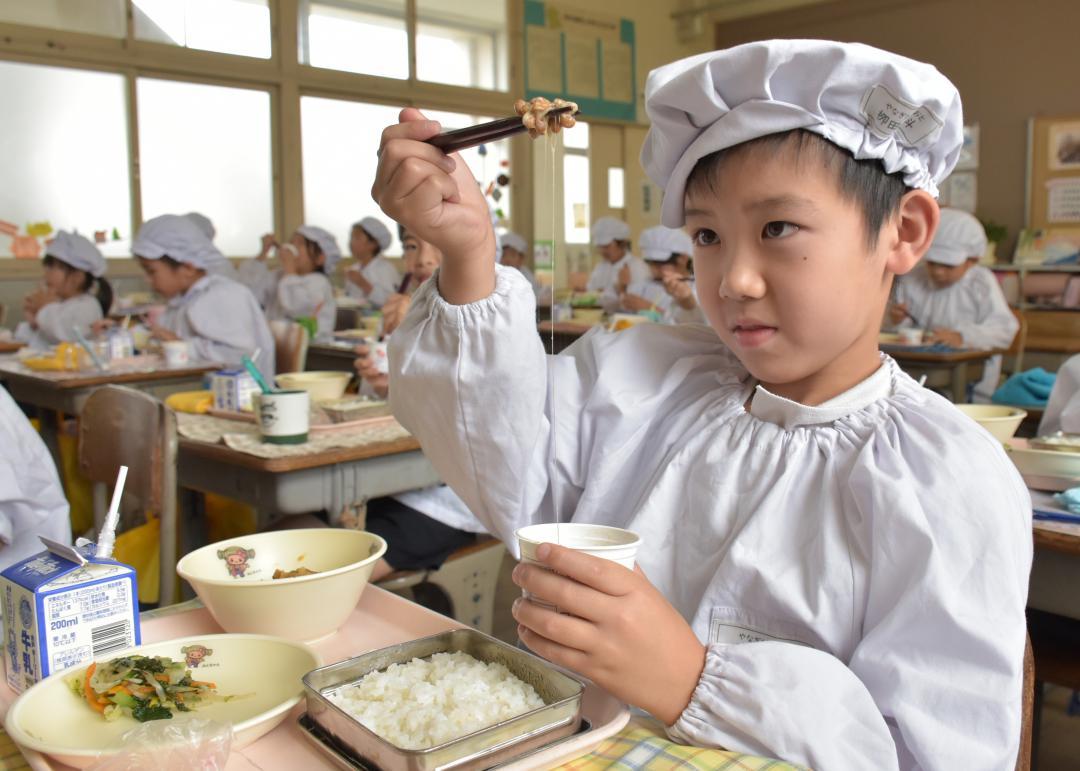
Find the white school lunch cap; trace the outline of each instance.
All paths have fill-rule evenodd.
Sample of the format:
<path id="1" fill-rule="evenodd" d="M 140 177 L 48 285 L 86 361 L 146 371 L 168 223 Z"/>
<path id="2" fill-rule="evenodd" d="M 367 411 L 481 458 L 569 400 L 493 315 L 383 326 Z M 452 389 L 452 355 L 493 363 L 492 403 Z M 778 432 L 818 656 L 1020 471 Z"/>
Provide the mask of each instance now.
<path id="1" fill-rule="evenodd" d="M 641 255 L 646 261 L 661 262 L 666 262 L 676 254 L 693 255 L 693 242 L 689 235 L 682 229 L 669 228 L 661 225 L 648 228 L 640 234 L 638 245 Z"/>
<path id="2" fill-rule="evenodd" d="M 526 240 L 519 234 L 512 232 L 507 232 L 500 237 L 500 245 L 503 249 L 510 248 L 515 250 L 522 255 L 526 255 L 528 247 Z"/>
<path id="3" fill-rule="evenodd" d="M 384 223 L 378 219 L 372 216 L 367 216 L 352 225 L 361 229 L 377 242 L 381 251 L 388 249 L 392 241 L 392 236 L 390 231 Z"/>
<path id="4" fill-rule="evenodd" d="M 155 260 L 166 256 L 176 261 L 204 270 L 221 255 L 203 230 L 188 216 L 168 214 L 155 217 L 145 222 L 139 230 L 132 245 L 132 251 L 136 256 L 146 259 Z"/>
<path id="5" fill-rule="evenodd" d="M 76 233 L 60 230 L 46 246 L 45 255 L 57 259 L 78 270 L 83 271 L 98 279 L 106 273 L 106 263 L 105 259 L 95 244 L 85 237 Z"/>
<path id="6" fill-rule="evenodd" d="M 591 230 L 591 238 L 594 246 L 603 246 L 617 240 L 626 241 L 630 239 L 630 228 L 626 223 L 613 217 L 601 217 L 593 223 Z"/>
<path id="7" fill-rule="evenodd" d="M 210 218 L 203 214 L 198 212 L 190 212 L 184 215 L 199 227 L 211 241 L 216 237 L 216 230 Z"/>
<path id="8" fill-rule="evenodd" d="M 315 242 L 319 247 L 325 257 L 324 270 L 325 274 L 331 274 L 341 256 L 341 252 L 333 235 L 323 228 L 310 225 L 302 225 L 296 229 L 303 237 Z"/>
<path id="9" fill-rule="evenodd" d="M 710 154 L 763 136 L 799 129 L 809 130 L 851 153 L 857 159 L 879 159 L 886 173 L 902 173 L 906 185 L 937 195 L 937 185 L 952 171 L 961 150 L 963 121 L 960 96 L 955 86 L 933 66 L 862 44 L 814 40 L 774 40 L 756 42 L 692 57 L 652 70 L 646 83 L 646 110 L 652 123 L 641 153 L 642 164 L 653 181 L 665 190 L 661 222 L 674 228 L 683 225 L 686 182 L 698 160 Z"/>
<path id="10" fill-rule="evenodd" d="M 987 249 L 987 239 L 984 227 L 975 216 L 965 211 L 949 208 L 941 208 L 939 225 L 931 246 L 925 256 L 926 261 L 954 267 L 962 264 L 970 258 L 981 258 Z"/>

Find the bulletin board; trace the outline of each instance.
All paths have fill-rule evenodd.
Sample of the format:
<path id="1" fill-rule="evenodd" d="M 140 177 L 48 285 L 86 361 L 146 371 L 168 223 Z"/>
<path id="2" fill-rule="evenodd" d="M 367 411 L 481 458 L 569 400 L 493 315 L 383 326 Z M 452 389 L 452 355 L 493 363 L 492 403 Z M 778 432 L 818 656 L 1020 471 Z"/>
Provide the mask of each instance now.
<path id="1" fill-rule="evenodd" d="M 1029 121 L 1028 186 L 1028 228 L 1037 229 L 1080 228 L 1080 115 L 1070 117 L 1034 118 Z"/>
<path id="2" fill-rule="evenodd" d="M 528 99 L 538 96 L 563 98 L 578 103 L 584 119 L 599 118 L 634 121 L 637 117 L 637 87 L 635 30 L 634 21 L 613 15 L 581 10 L 538 0 L 524 0 L 525 42 L 525 91 Z"/>

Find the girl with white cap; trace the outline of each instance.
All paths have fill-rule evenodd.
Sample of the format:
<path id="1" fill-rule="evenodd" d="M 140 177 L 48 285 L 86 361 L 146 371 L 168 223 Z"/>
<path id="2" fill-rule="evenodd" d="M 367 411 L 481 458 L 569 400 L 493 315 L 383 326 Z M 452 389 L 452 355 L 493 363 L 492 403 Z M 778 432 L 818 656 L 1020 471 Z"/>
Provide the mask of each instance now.
<path id="1" fill-rule="evenodd" d="M 396 268 L 382 255 L 392 242 L 391 232 L 387 226 L 377 218 L 368 216 L 353 224 L 350 235 L 350 251 L 356 262 L 348 267 L 345 274 L 347 295 L 361 301 L 374 308 L 381 308 L 388 298 L 395 292 L 401 277 Z"/>
<path id="2" fill-rule="evenodd" d="M 987 240 L 982 224 L 969 212 L 946 208 L 941 210 L 941 221 L 933 242 L 922 264 L 898 280 L 895 292 L 896 302 L 889 309 L 888 318 L 899 327 L 920 327 L 930 332 L 925 343 L 943 343 L 953 347 L 983 350 L 1009 347 L 1019 327 L 1019 322 L 1010 309 L 1000 286 L 992 271 L 977 264 L 986 250 Z M 975 401 L 988 402 L 1000 383 L 1001 355 L 996 355 L 986 362 L 983 376 L 974 389 Z"/>
<path id="3" fill-rule="evenodd" d="M 660 225 L 649 228 L 642 232 L 639 242 L 642 255 L 651 273 L 649 281 L 630 284 L 619 297 L 620 309 L 633 313 L 650 310 L 659 313 L 662 321 L 666 323 L 706 322 L 694 297 L 693 280 L 688 268 L 693 249 L 693 242 L 685 231 Z"/>
<path id="4" fill-rule="evenodd" d="M 645 104 L 652 123 L 641 157 L 651 179 L 664 190 L 662 223 L 693 234 L 697 296 L 710 325 L 639 325 L 618 334 L 589 333 L 562 355 L 546 357 L 536 329 L 531 289 L 517 272 L 497 266 L 485 202 L 466 165 L 425 142 L 440 129 L 412 108 L 383 133 L 373 195 L 385 212 L 443 249 L 441 272 L 420 290 L 390 344 L 390 400 L 396 417 L 418 437 L 435 468 L 485 526 L 513 547 L 519 526 L 557 519 L 628 527 L 643 538 L 635 570 L 551 543 L 538 548 L 539 565 L 518 565 L 514 581 L 566 613 L 519 599 L 513 610 L 524 644 L 660 718 L 679 742 L 768 755 L 817 769 L 1014 769 L 1020 744 L 1026 597 L 1032 554 L 1030 496 L 1001 444 L 939 395 L 920 387 L 877 347 L 893 278 L 911 270 L 929 249 L 938 223 L 937 188 L 961 154 L 963 121 L 957 89 L 932 66 L 860 44 L 785 40 L 756 42 L 679 61 L 649 75 Z"/>
<path id="5" fill-rule="evenodd" d="M 649 271 L 644 261 L 630 253 L 630 229 L 626 223 L 613 217 L 605 216 L 595 221 L 591 229 L 591 242 L 602 258 L 590 275 L 586 289 L 600 294 L 600 304 L 609 313 L 617 310 L 619 305 L 619 295 L 631 284 L 648 281 Z"/>
<path id="6" fill-rule="evenodd" d="M 254 260 L 247 260 L 240 268 L 241 281 L 250 287 L 266 310 L 267 319 L 286 319 L 315 318 L 317 330 L 313 339 L 318 342 L 332 342 L 336 319 L 336 303 L 330 278 L 342 254 L 334 236 L 322 228 L 310 225 L 301 225 L 286 244 L 278 244 L 271 234 L 263 236 L 261 254 Z M 265 260 L 270 248 L 276 248 L 281 267 L 272 273 L 266 265 Z"/>
<path id="7" fill-rule="evenodd" d="M 259 369 L 268 380 L 274 376 L 274 341 L 265 316 L 253 294 L 239 282 L 208 272 L 208 266 L 216 249 L 201 229 L 184 215 L 161 215 L 145 222 L 133 241 L 132 250 L 144 271 L 153 290 L 168 300 L 167 308 L 159 323 L 151 328 L 152 335 L 159 340 L 186 340 L 191 343 L 195 357 L 202 360 L 219 362 L 230 367 L 241 367 L 243 355 L 251 356 Z"/>
<path id="8" fill-rule="evenodd" d="M 534 274 L 526 263 L 528 251 L 528 245 L 525 238 L 514 232 L 507 232 L 500 237 L 501 255 L 498 261 L 502 264 L 520 271 L 533 288 L 535 293 L 539 294 L 540 288 Z"/>
<path id="9" fill-rule="evenodd" d="M 104 317 L 111 307 L 113 294 L 105 275 L 107 262 L 95 245 L 86 238 L 76 233 L 58 231 L 53 240 L 48 243 L 43 260 L 44 282 L 42 287 L 25 298 L 23 305 L 25 320 L 16 327 L 15 338 L 37 349 L 48 348 L 58 343 L 77 339 L 76 330 L 86 336 L 90 335 L 92 325 Z"/>

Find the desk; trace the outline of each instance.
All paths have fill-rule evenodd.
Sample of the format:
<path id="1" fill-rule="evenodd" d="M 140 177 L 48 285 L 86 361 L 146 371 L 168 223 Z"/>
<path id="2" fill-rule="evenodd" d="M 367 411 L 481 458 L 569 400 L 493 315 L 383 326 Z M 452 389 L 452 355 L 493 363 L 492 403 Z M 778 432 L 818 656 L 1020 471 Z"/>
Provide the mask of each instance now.
<path id="1" fill-rule="evenodd" d="M 205 540 L 200 530 L 203 519 L 199 514 L 199 502 L 191 492 L 218 494 L 244 503 L 257 509 L 260 529 L 269 523 L 272 514 L 293 515 L 326 509 L 333 525 L 349 507 L 369 499 L 437 484 L 440 480 L 415 438 L 409 436 L 386 442 L 375 442 L 359 447 L 335 448 L 302 456 L 263 458 L 219 444 L 179 437 L 177 485 L 184 491 L 181 498 L 184 533 L 182 548 Z"/>
<path id="2" fill-rule="evenodd" d="M 986 360 L 1002 352 L 998 350 L 987 350 L 983 351 L 967 350 L 936 352 L 921 350 L 905 350 L 905 346 L 883 345 L 882 350 L 896 360 L 900 368 L 917 380 L 923 375 L 927 375 L 926 386 L 936 388 L 947 387 L 950 391 L 953 402 L 958 404 L 967 402 L 967 387 L 969 382 L 976 382 L 981 378 Z"/>
<path id="3" fill-rule="evenodd" d="M 0 360 L 0 379 L 15 400 L 41 408 L 41 420 L 42 436 L 60 469 L 61 465 L 58 444 L 59 423 L 56 412 L 76 416 L 80 414 L 87 398 L 97 388 L 106 385 L 130 385 L 161 399 L 172 393 L 199 388 L 205 375 L 220 368 L 220 363 L 192 362 L 181 367 L 168 368 L 157 362 L 151 365 L 118 366 L 107 371 L 43 372 L 29 370 L 13 358 Z"/>
<path id="4" fill-rule="evenodd" d="M 1041 521 L 1034 522 L 1034 539 L 1035 551 L 1029 585 L 1029 607 L 1074 619 L 1080 620 L 1080 593 L 1076 589 L 1080 584 L 1080 525 Z"/>
<path id="5" fill-rule="evenodd" d="M 541 321 L 538 325 L 538 330 L 548 354 L 556 354 L 562 351 L 593 328 L 592 324 L 570 321 L 553 322 L 549 321 Z"/>
<path id="6" fill-rule="evenodd" d="M 362 342 L 358 340 L 350 343 L 313 343 L 308 346 L 305 370 L 310 371 L 339 371 L 351 373 L 355 373 L 354 363 L 356 358 L 355 348 Z"/>
<path id="7" fill-rule="evenodd" d="M 25 343 L 4 340 L 6 341 L 0 341 L 0 354 L 7 354 L 16 352 L 25 347 Z"/>

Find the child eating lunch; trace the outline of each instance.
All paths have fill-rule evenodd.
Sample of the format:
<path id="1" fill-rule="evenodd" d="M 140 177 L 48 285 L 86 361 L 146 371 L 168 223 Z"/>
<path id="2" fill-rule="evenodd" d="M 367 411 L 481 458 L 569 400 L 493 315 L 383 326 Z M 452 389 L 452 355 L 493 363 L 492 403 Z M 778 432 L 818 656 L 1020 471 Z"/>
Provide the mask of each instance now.
<path id="1" fill-rule="evenodd" d="M 15 339 L 27 343 L 29 347 L 37 349 L 48 348 L 58 343 L 77 339 L 77 332 L 89 336 L 93 325 L 107 315 L 112 303 L 112 288 L 105 277 L 106 262 L 96 245 L 81 235 L 61 230 L 47 245 L 42 263 L 44 274 L 44 286 L 26 297 L 23 306 L 25 319 L 15 330 Z"/>
<path id="2" fill-rule="evenodd" d="M 649 272 L 643 260 L 630 252 L 630 228 L 626 223 L 613 217 L 601 217 L 594 222 L 590 232 L 592 244 L 601 256 L 601 262 L 596 265 L 589 277 L 586 290 L 600 294 L 600 305 L 609 313 L 616 311 L 619 305 L 619 294 L 631 284 L 648 280 Z"/>
<path id="3" fill-rule="evenodd" d="M 484 525 L 510 545 L 522 525 L 559 519 L 624 527 L 642 536 L 637 571 L 550 543 L 539 547 L 540 565 L 518 565 L 514 581 L 565 614 L 520 599 L 513 610 L 524 645 L 661 719 L 680 742 L 778 757 L 817 769 L 1013 769 L 1019 748 L 1027 581 L 1032 558 L 1030 498 L 1001 445 L 944 399 L 919 386 L 878 350 L 878 331 L 894 277 L 911 271 L 930 247 L 938 224 L 937 185 L 954 167 L 962 145 L 962 107 L 957 89 L 932 66 L 860 44 L 782 40 L 753 43 L 680 61 L 650 73 L 645 95 L 652 124 L 641 157 L 651 180 L 663 189 L 662 222 L 692 234 L 698 299 L 710 325 L 639 325 L 615 335 L 590 332 L 562 355 L 546 357 L 536 330 L 531 289 L 517 271 L 497 267 L 485 203 L 465 164 L 423 142 L 440 129 L 412 108 L 383 133 L 374 197 L 386 213 L 444 252 L 439 274 L 419 291 L 390 345 L 391 401 L 397 418 L 418 437 L 436 469 Z"/>
<path id="4" fill-rule="evenodd" d="M 216 249 L 202 230 L 186 217 L 177 215 L 161 215 L 145 222 L 133 241 L 132 248 L 153 290 L 168 300 L 167 307 L 159 323 L 152 326 L 151 333 L 158 341 L 189 340 L 196 359 L 240 367 L 244 355 L 252 356 L 255 364 L 266 378 L 272 379 L 274 372 L 274 341 L 266 319 L 253 294 L 243 285 L 221 275 L 207 272 Z"/>
<path id="5" fill-rule="evenodd" d="M 631 283 L 619 296 L 620 309 L 629 312 L 652 311 L 658 314 L 660 320 L 666 323 L 705 322 L 694 296 L 693 280 L 688 268 L 693 249 L 693 244 L 686 231 L 661 226 L 650 227 L 641 233 L 638 246 L 651 274 L 649 281 Z"/>
<path id="6" fill-rule="evenodd" d="M 400 278 L 397 269 L 382 255 L 391 245 L 392 237 L 389 228 L 377 218 L 368 216 L 353 224 L 350 235 L 350 253 L 357 261 L 345 271 L 346 293 L 374 308 L 381 308 L 389 296 L 395 292 Z"/>

